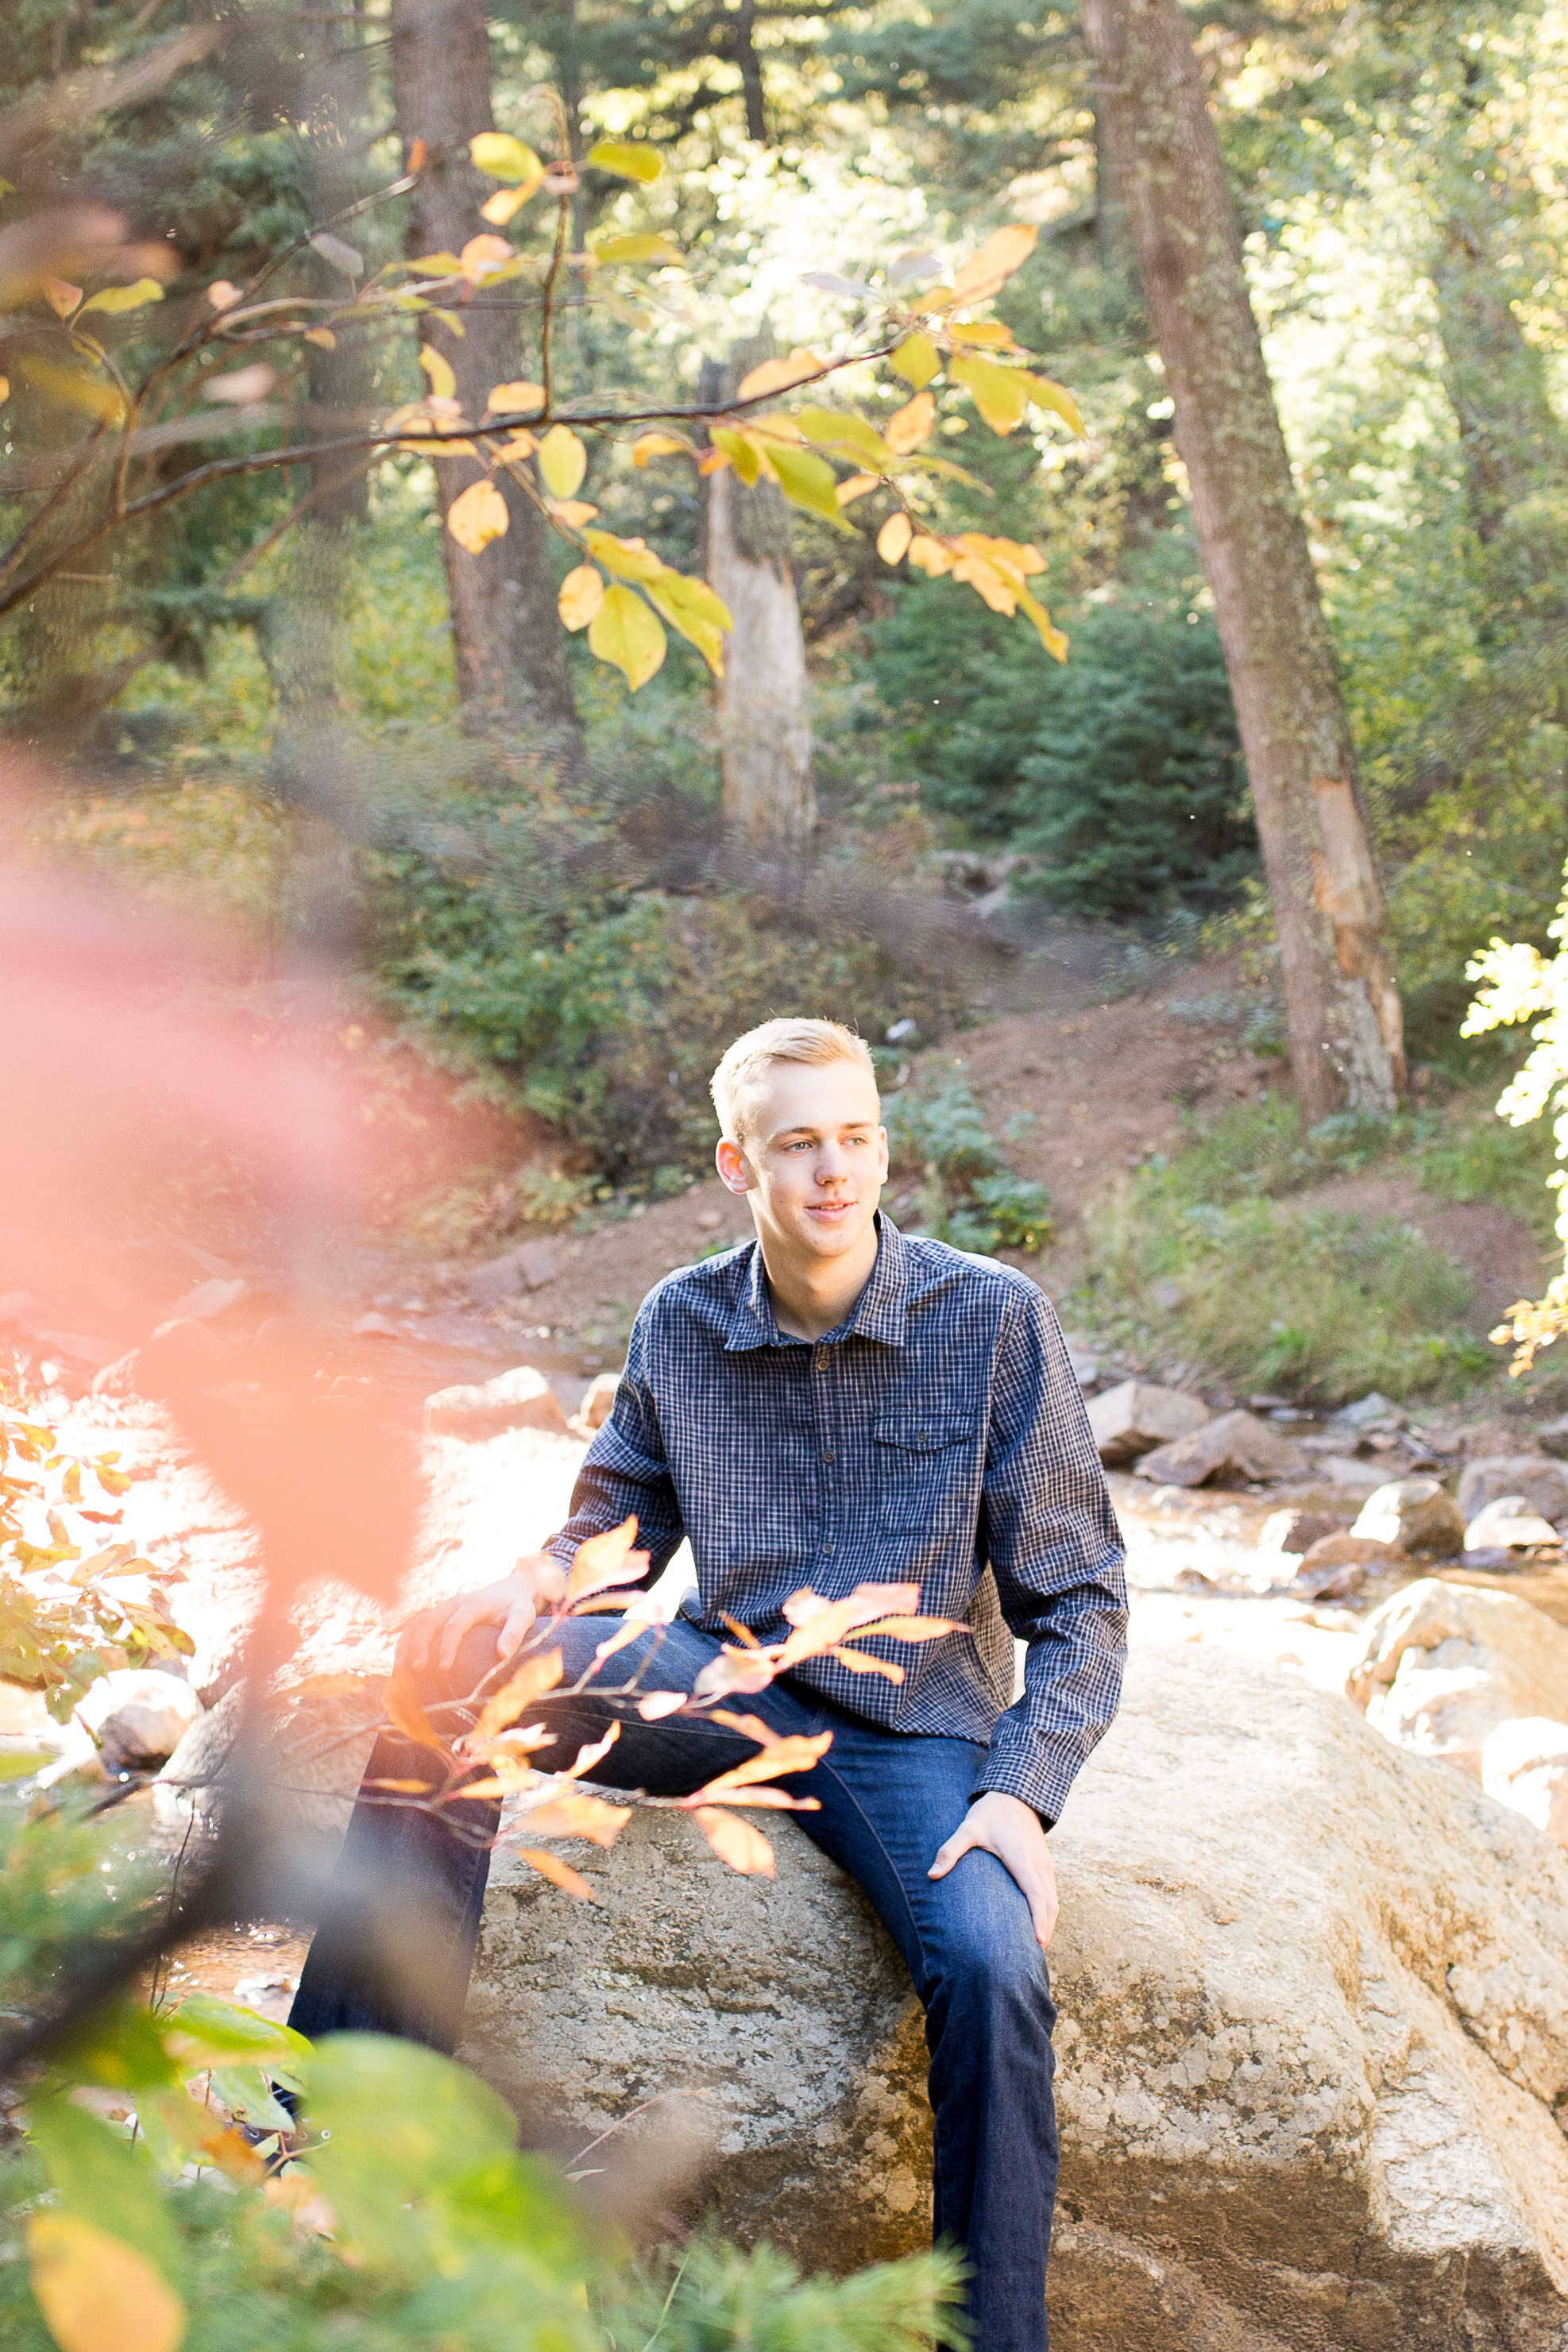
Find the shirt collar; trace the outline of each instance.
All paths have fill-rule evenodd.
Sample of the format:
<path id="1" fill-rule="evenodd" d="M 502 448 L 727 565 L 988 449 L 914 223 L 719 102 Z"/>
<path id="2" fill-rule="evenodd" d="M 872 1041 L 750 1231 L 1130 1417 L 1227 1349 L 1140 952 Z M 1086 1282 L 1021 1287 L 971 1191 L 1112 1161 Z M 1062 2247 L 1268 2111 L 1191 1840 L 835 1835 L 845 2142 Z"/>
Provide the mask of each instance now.
<path id="1" fill-rule="evenodd" d="M 887 1213 L 879 1211 L 876 1220 L 879 1234 L 878 1255 L 870 1276 L 849 1316 L 824 1338 L 826 1345 L 854 1336 L 892 1346 L 904 1345 L 910 1266 L 908 1245 Z M 760 1242 L 753 1242 L 742 1286 L 732 1310 L 725 1346 L 727 1352 L 763 1347 L 808 1344 L 781 1331 L 773 1315 Z"/>

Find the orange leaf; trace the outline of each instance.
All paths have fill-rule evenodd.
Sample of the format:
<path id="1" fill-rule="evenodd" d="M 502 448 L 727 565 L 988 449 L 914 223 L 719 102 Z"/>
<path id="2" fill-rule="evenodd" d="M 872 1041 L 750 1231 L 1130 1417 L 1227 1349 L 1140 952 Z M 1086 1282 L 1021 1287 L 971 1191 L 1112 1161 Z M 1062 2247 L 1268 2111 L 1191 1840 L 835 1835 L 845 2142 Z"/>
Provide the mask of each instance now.
<path id="1" fill-rule="evenodd" d="M 797 1629 L 776 1655 L 776 1667 L 782 1671 L 804 1659 L 828 1651 L 858 1626 L 890 1613 L 912 1613 L 919 1607 L 920 1589 L 916 1583 L 890 1584 L 863 1583 L 846 1598 L 832 1601 L 807 1588 L 790 1595 L 783 1604 L 783 1614 Z"/>
<path id="2" fill-rule="evenodd" d="M 777 358 L 763 362 L 742 379 L 735 395 L 737 401 L 746 401 L 791 387 L 821 373 L 825 363 L 813 351 L 797 348 L 785 358 Z"/>
<path id="3" fill-rule="evenodd" d="M 856 1639 L 878 1635 L 914 1642 L 935 1640 L 948 1633 L 970 1632 L 968 1627 L 956 1622 L 927 1617 L 881 1619 L 856 1629 Z"/>
<path id="4" fill-rule="evenodd" d="M 935 424 L 935 402 L 930 391 L 919 392 L 889 419 L 882 436 L 896 454 L 906 455 L 917 448 L 930 436 Z"/>
<path id="5" fill-rule="evenodd" d="M 761 1718 L 752 1714 L 738 1715 L 721 1709 L 714 1709 L 711 1719 L 740 1732 L 765 1748 L 780 1744 L 781 1737 Z"/>
<path id="6" fill-rule="evenodd" d="M 470 554 L 478 556 L 492 541 L 506 534 L 510 521 L 505 499 L 491 481 L 486 480 L 471 484 L 455 499 L 447 512 L 447 532 Z"/>
<path id="7" fill-rule="evenodd" d="M 854 1673 L 879 1675 L 896 1685 L 901 1685 L 906 1678 L 904 1669 L 900 1664 L 836 1645 L 828 1654 L 847 1669 Z"/>
<path id="8" fill-rule="evenodd" d="M 638 1522 L 634 1514 L 615 1528 L 587 1538 L 576 1548 L 564 1597 L 568 1607 L 589 1594 L 611 1586 L 635 1583 L 647 1571 L 648 1555 L 632 1550 Z"/>
<path id="9" fill-rule="evenodd" d="M 515 1722 L 526 1706 L 560 1682 L 563 1668 L 563 1652 L 557 1650 L 527 1658 L 503 1687 L 487 1701 L 477 1721 L 462 1745 L 474 1751 Z"/>
<path id="10" fill-rule="evenodd" d="M 773 1879 L 776 1874 L 773 1853 L 766 1839 L 751 1824 L 723 1809 L 702 1807 L 691 1815 L 714 1852 L 740 1874 L 753 1874 Z"/>
<path id="11" fill-rule="evenodd" d="M 516 1826 L 534 1837 L 582 1837 L 606 1848 L 613 1845 L 632 1811 L 632 1807 L 612 1805 L 572 1790 L 525 1813 Z"/>
<path id="12" fill-rule="evenodd" d="M 620 1736 L 619 1720 L 612 1720 L 601 1740 L 582 1747 L 572 1766 L 560 1777 L 568 1780 L 584 1776 L 608 1753 Z"/>
<path id="13" fill-rule="evenodd" d="M 953 280 L 951 297 L 954 304 L 976 302 L 997 291 L 1002 284 L 1021 267 L 1033 251 L 1039 233 L 1034 226 L 1015 223 L 995 232 L 958 272 Z"/>
<path id="14" fill-rule="evenodd" d="M 432 1784 L 424 1780 L 410 1779 L 375 1778 L 365 1780 L 363 1785 L 367 1788 L 395 1793 L 414 1793 L 428 1796 L 432 1791 Z M 463 1793 L 473 1793 L 469 1790 Z"/>
<path id="15" fill-rule="evenodd" d="M 693 1696 L 700 1698 L 721 1696 L 733 1693 L 752 1695 L 769 1687 L 777 1670 L 774 1659 L 765 1651 L 747 1652 L 727 1646 L 701 1670 L 693 1687 Z"/>
<path id="16" fill-rule="evenodd" d="M 701 1794 L 741 1788 L 787 1774 L 812 1769 L 832 1742 L 834 1734 L 830 1731 L 813 1737 L 797 1735 L 775 1738 L 759 1753 L 714 1779 Z"/>
<path id="17" fill-rule="evenodd" d="M 687 1695 L 679 1692 L 665 1691 L 652 1691 L 637 1702 L 637 1711 L 642 1719 L 652 1723 L 676 1712 L 687 1704 Z"/>
<path id="18" fill-rule="evenodd" d="M 33 2292 L 60 2352 L 175 2352 L 185 2332 L 185 2305 L 142 2252 L 93 2223 L 69 2212 L 36 2211 L 26 2225 Z"/>
<path id="19" fill-rule="evenodd" d="M 908 515 L 900 510 L 888 517 L 879 531 L 876 544 L 879 556 L 890 565 L 898 565 L 908 549 L 913 537 L 913 526 Z"/>
<path id="20" fill-rule="evenodd" d="M 544 1850 L 520 1848 L 520 1854 L 540 1874 L 560 1888 L 580 1900 L 597 1903 L 598 1899 L 583 1876 L 562 1859 Z"/>
<path id="21" fill-rule="evenodd" d="M 908 552 L 910 565 L 923 571 L 931 579 L 952 571 L 955 559 L 950 551 L 941 541 L 921 533 L 912 542 Z"/>
<path id="22" fill-rule="evenodd" d="M 773 1810 L 821 1810 L 819 1800 L 813 1798 L 796 1798 L 784 1790 L 765 1784 L 737 1789 L 725 1789 L 719 1780 L 680 1801 L 683 1809 L 690 1810 L 707 1801 Z"/>
<path id="23" fill-rule="evenodd" d="M 432 1748 L 445 1754 L 446 1744 L 436 1731 L 425 1711 L 413 1678 L 405 1669 L 398 1669 L 389 1682 L 383 1700 L 387 1718 L 403 1736 L 416 1745 Z"/>

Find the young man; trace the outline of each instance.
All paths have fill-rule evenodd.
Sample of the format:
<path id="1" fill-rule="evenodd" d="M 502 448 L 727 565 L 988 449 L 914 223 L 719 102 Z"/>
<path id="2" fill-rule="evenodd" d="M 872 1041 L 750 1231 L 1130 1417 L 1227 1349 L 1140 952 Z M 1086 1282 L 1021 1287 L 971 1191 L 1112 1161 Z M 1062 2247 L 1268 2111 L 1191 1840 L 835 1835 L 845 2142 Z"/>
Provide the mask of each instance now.
<path id="1" fill-rule="evenodd" d="M 966 2250 L 977 2352 L 1045 2352 L 1045 2266 L 1058 2163 L 1046 1959 L 1058 1906 L 1047 1832 L 1119 1702 L 1126 1622 L 1121 1546 L 1076 1381 L 1050 1305 L 1022 1274 L 931 1240 L 905 1238 L 878 1207 L 889 1160 L 871 1057 L 862 1041 L 835 1023 L 779 1019 L 736 1041 L 713 1076 L 721 1181 L 752 1206 L 757 1240 L 665 1279 L 641 1307 L 612 1415 L 592 1442 L 548 1573 L 584 1538 L 637 1515 L 653 1577 L 689 1536 L 698 1580 L 673 1627 L 626 1648 L 603 1671 L 618 1685 L 659 1641 L 658 1683 L 689 1689 L 735 1619 L 766 1643 L 785 1635 L 782 1602 L 803 1585 L 834 1597 L 868 1580 L 919 1580 L 921 1610 L 968 1628 L 923 1645 L 878 1643 L 906 1667 L 901 1685 L 816 1657 L 746 1705 L 783 1734 L 832 1729 L 832 1746 L 799 1787 L 821 1801 L 799 1825 L 858 1882 L 900 1949 L 925 2008 L 935 2137 L 935 2231 Z M 421 1813 L 362 1804 L 344 1848 L 345 1906 L 316 1936 L 291 2019 L 300 2030 L 382 2029 L 454 2047 L 479 1927 L 489 1855 Z M 624 1787 L 685 1795 L 755 1749 L 724 1727 L 674 1718 L 649 1726 L 588 1686 L 550 1718 L 565 1757 L 619 1714 L 622 1732 L 595 1778 Z M 431 1701 L 468 1694 L 533 1623 L 541 1563 L 521 1562 L 518 1574 L 412 1621 L 400 1649 Z M 413 1978 L 366 1933 L 372 1891 L 395 1889 L 402 1942 L 424 1929 Z M 561 1626 L 567 1683 L 586 1674 L 605 1624 L 595 1617 Z M 384 1739 L 369 1771 L 393 1780 L 409 1772 L 411 1750 Z M 1014 1635 L 1027 1643 L 1024 1696 L 1014 1705 Z M 473 1830 L 493 1829 L 495 1809 L 472 1801 Z"/>

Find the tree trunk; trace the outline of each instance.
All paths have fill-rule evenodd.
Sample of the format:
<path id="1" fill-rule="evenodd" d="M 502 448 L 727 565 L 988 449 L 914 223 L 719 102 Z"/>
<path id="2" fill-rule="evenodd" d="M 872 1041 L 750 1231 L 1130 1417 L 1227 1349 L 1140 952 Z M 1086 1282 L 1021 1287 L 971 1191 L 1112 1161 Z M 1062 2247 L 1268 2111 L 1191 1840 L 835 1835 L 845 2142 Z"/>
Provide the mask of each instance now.
<path id="1" fill-rule="evenodd" d="M 720 690 L 723 820 L 727 837 L 760 847 L 799 844 L 808 836 L 816 823 L 807 681 L 801 622 L 790 560 L 788 509 L 777 487 L 763 480 L 748 488 L 728 467 L 705 481 L 706 576 L 732 615 Z M 761 359 L 773 354 L 772 338 L 764 336 L 737 346 L 728 367 L 705 362 L 699 397 L 705 404 L 720 400 Z"/>
<path id="2" fill-rule="evenodd" d="M 1193 510 L 1238 719 L 1279 943 L 1295 1087 L 1308 1124 L 1344 1108 L 1387 1114 L 1405 1082 L 1400 1006 L 1346 716 L 1286 450 L 1247 289 L 1241 245 L 1201 74 L 1177 0 L 1086 0 L 1086 32 L 1098 70 L 1100 110 L 1174 406 L 1174 436 L 1190 480 Z"/>
<path id="3" fill-rule="evenodd" d="M 736 51 L 742 76 L 748 140 L 765 145 L 768 140 L 764 87 L 760 57 L 754 42 L 755 0 L 742 0 L 736 21 Z"/>
<path id="4" fill-rule="evenodd" d="M 585 761 L 548 558 L 549 528 L 534 504 L 500 471 L 494 477 L 509 508 L 510 530 L 476 558 L 443 532 L 460 697 L 466 723 L 476 731 L 503 735 L 522 733 L 570 774 L 581 774 Z M 478 210 L 491 186 L 468 162 L 468 142 L 475 133 L 493 128 L 487 25 L 480 0 L 392 0 L 391 28 L 397 125 L 406 149 L 422 138 L 433 160 L 415 195 L 408 243 L 410 256 L 460 248 L 484 227 Z M 518 310 L 505 300 L 467 307 L 461 338 L 427 315 L 420 323 L 425 338 L 448 359 L 466 414 L 479 419 L 493 384 L 524 377 Z M 470 457 L 453 457 L 434 464 L 442 514 L 482 470 Z"/>

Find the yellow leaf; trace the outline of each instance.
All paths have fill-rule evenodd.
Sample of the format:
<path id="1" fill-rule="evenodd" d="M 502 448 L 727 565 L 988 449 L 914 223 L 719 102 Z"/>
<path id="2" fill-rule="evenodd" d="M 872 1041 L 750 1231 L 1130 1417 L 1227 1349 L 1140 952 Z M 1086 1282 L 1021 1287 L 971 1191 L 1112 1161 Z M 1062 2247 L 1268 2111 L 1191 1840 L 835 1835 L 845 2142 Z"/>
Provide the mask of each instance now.
<path id="1" fill-rule="evenodd" d="M 1035 248 L 1038 230 L 1033 226 L 1016 224 L 999 229 L 957 273 L 951 292 L 955 302 L 974 302 L 993 293 L 1024 264 Z"/>
<path id="2" fill-rule="evenodd" d="M 183 2302 L 142 2252 L 73 2213 L 35 2212 L 26 2225 L 32 2290 L 60 2352 L 175 2352 L 185 2334 L 186 2312 Z"/>
<path id="3" fill-rule="evenodd" d="M 563 1668 L 563 1652 L 556 1650 L 527 1658 L 507 1683 L 487 1701 L 465 1745 L 475 1751 L 518 1719 L 523 1708 L 560 1681 Z"/>
<path id="4" fill-rule="evenodd" d="M 628 1585 L 638 1580 L 648 1566 L 648 1554 L 633 1550 L 638 1522 L 634 1513 L 615 1528 L 580 1542 L 574 1558 L 564 1596 L 568 1608 L 589 1594 L 617 1585 Z M 607 534 L 588 533 L 590 545 Z"/>
<path id="5" fill-rule="evenodd" d="M 1077 436 L 1085 437 L 1085 428 L 1079 410 L 1071 396 L 1064 388 L 1052 381 L 1031 373 L 1026 376 L 1031 399 L 1038 405 L 1060 416 Z"/>
<path id="6" fill-rule="evenodd" d="M 647 593 L 671 625 L 698 648 L 713 675 L 723 676 L 723 635 L 733 627 L 729 609 L 707 583 L 666 568 L 647 587 Z"/>
<path id="7" fill-rule="evenodd" d="M 53 277 L 43 279 L 43 289 L 47 303 L 60 319 L 68 318 L 81 301 L 82 289 Z"/>
<path id="8" fill-rule="evenodd" d="M 811 1770 L 833 1742 L 832 1731 L 814 1736 L 795 1735 L 776 1738 L 757 1754 L 707 1783 L 698 1794 L 700 1799 L 772 1780 L 781 1776 Z"/>
<path id="9" fill-rule="evenodd" d="M 1000 321 L 978 322 L 952 322 L 949 327 L 949 333 L 954 341 L 964 344 L 1010 350 L 1016 348 L 1012 331 Z"/>
<path id="10" fill-rule="evenodd" d="M 852 528 L 843 520 L 838 507 L 836 478 L 826 461 L 809 451 L 775 444 L 770 450 L 770 457 L 780 486 L 792 501 L 835 522 L 847 532 Z"/>
<path id="11" fill-rule="evenodd" d="M 461 264 L 457 255 L 442 250 L 411 261 L 410 269 L 426 272 L 440 278 L 455 277 L 462 275 Z"/>
<path id="12" fill-rule="evenodd" d="M 1005 368 L 994 361 L 963 355 L 950 361 L 948 373 L 970 391 L 984 422 L 1000 436 L 1009 434 L 1022 419 L 1031 395 L 1031 380 L 1026 372 Z"/>
<path id="13" fill-rule="evenodd" d="M 952 551 L 938 540 L 922 534 L 913 540 L 908 551 L 908 559 L 910 565 L 922 571 L 930 577 L 934 578 L 952 572 L 956 559 Z"/>
<path id="14" fill-rule="evenodd" d="M 720 1807 L 701 1807 L 691 1815 L 714 1852 L 740 1874 L 757 1874 L 772 1879 L 776 1875 L 773 1853 L 767 1841 L 752 1825 Z"/>
<path id="15" fill-rule="evenodd" d="M 427 377 L 432 394 L 440 398 L 453 398 L 456 394 L 456 379 L 452 367 L 445 356 L 432 346 L 426 344 L 420 346 L 419 358 L 420 363 Z"/>
<path id="16" fill-rule="evenodd" d="M 563 524 L 569 529 L 578 529 L 597 516 L 599 510 L 596 505 L 578 499 L 550 499 L 548 503 L 548 509 L 552 519 Z"/>
<path id="17" fill-rule="evenodd" d="M 404 1737 L 415 1744 L 444 1751 L 444 1743 L 426 1717 L 412 1675 L 401 1669 L 394 1673 L 386 1687 L 383 1702 L 386 1717 Z"/>
<path id="18" fill-rule="evenodd" d="M 492 386 L 488 395 L 486 415 L 497 415 L 528 411 L 542 407 L 544 400 L 543 387 L 539 384 L 526 380 L 515 380 Z"/>
<path id="19" fill-rule="evenodd" d="M 738 401 L 746 401 L 788 388 L 820 373 L 826 363 L 816 352 L 808 349 L 797 348 L 786 357 L 768 360 L 751 370 L 739 384 L 735 396 Z"/>
<path id="20" fill-rule="evenodd" d="M 906 455 L 921 446 L 931 435 L 935 424 L 935 403 L 930 392 L 921 391 L 889 419 L 884 436 L 888 446 L 896 455 Z"/>
<path id="21" fill-rule="evenodd" d="M 303 340 L 311 345 L 329 351 L 336 350 L 336 337 L 331 330 L 321 327 L 305 331 Z"/>
<path id="22" fill-rule="evenodd" d="M 1016 612 L 1018 591 L 986 557 L 973 551 L 964 551 L 952 564 L 952 574 L 955 580 L 973 586 L 989 608 L 1010 616 Z"/>
<path id="23" fill-rule="evenodd" d="M 584 540 L 591 553 L 613 575 L 644 583 L 657 580 L 666 568 L 661 559 L 639 538 L 623 540 L 603 530 L 585 531 Z M 635 1518 L 608 1536 L 588 1539 L 593 1545 L 605 1547 L 603 1564 L 614 1564 L 626 1557 L 636 1525 Z M 599 1589 L 605 1581 L 626 1580 L 596 1576 L 596 1582 L 569 1588 L 569 1597 L 576 1599 L 578 1592 Z M 578 1559 L 587 1546 L 579 1548 Z M 612 1544 L 619 1548 L 612 1552 Z"/>
<path id="24" fill-rule="evenodd" d="M 496 273 L 517 258 L 514 249 L 507 239 L 492 235 L 480 234 L 465 242 L 458 257 L 463 275 L 471 283 L 478 284 L 494 277 Z"/>
<path id="25" fill-rule="evenodd" d="M 865 465 L 885 468 L 892 453 L 874 426 L 858 415 L 812 405 L 801 411 L 796 420 L 803 438 L 808 442 L 853 453 Z"/>
<path id="26" fill-rule="evenodd" d="M 530 1836 L 558 1837 L 582 1837 L 605 1848 L 614 1844 L 633 1810 L 630 1806 L 614 1805 L 571 1790 L 522 1814 L 516 1826 Z"/>
<path id="27" fill-rule="evenodd" d="M 543 1849 L 518 1848 L 521 1857 L 539 1874 L 558 1887 L 580 1900 L 596 1903 L 598 1899 L 582 1875 L 559 1857 Z"/>
<path id="28" fill-rule="evenodd" d="M 621 668 L 634 692 L 658 671 L 665 658 L 668 639 L 657 615 L 633 588 L 617 583 L 609 588 L 589 630 L 589 646 L 597 658 Z"/>
<path id="29" fill-rule="evenodd" d="M 116 424 L 122 421 L 125 412 L 123 398 L 114 384 L 26 352 L 17 357 L 18 373 L 26 382 L 43 394 L 93 416 Z"/>
<path id="30" fill-rule="evenodd" d="M 544 436 L 538 447 L 539 470 L 548 491 L 555 498 L 571 498 L 580 487 L 586 470 L 588 454 L 583 441 L 565 425 L 556 425 Z"/>
<path id="31" fill-rule="evenodd" d="M 1017 593 L 1018 604 L 1036 628 L 1047 651 L 1061 664 L 1068 660 L 1069 639 L 1051 623 L 1048 614 L 1026 591 L 1020 588 Z"/>
<path id="32" fill-rule="evenodd" d="M 941 370 L 941 361 L 935 346 L 924 333 L 915 332 L 907 337 L 891 354 L 889 363 L 917 392 L 923 389 Z"/>
<path id="33" fill-rule="evenodd" d="M 760 415 L 751 415 L 745 421 L 744 431 L 765 439 L 779 438 L 797 444 L 803 439 L 797 421 L 780 411 L 771 411 Z"/>
<path id="34" fill-rule="evenodd" d="M 494 540 L 507 533 L 510 520 L 505 499 L 492 481 L 485 480 L 474 483 L 458 496 L 447 512 L 447 529 L 467 551 L 477 556 Z"/>
<path id="35" fill-rule="evenodd" d="M 763 472 L 763 456 L 758 442 L 745 432 L 734 427 L 715 426 L 711 429 L 710 437 L 713 446 L 731 462 L 740 479 L 748 487 L 754 486 Z"/>
<path id="36" fill-rule="evenodd" d="M 480 216 L 497 227 L 505 227 L 537 189 L 541 182 L 537 180 L 515 187 L 498 189 L 479 207 Z"/>
<path id="37" fill-rule="evenodd" d="M 909 516 L 900 510 L 889 517 L 880 528 L 876 543 L 879 556 L 890 565 L 898 565 L 907 551 L 913 537 L 913 528 Z"/>
<path id="38" fill-rule="evenodd" d="M 836 502 L 841 509 L 880 486 L 881 477 L 870 474 L 859 474 L 847 478 L 837 485 Z"/>
<path id="39" fill-rule="evenodd" d="M 634 465 L 639 469 L 644 468 L 652 458 L 665 455 L 690 454 L 693 445 L 683 436 L 666 432 L 651 432 L 641 435 L 631 446 L 630 453 Z"/>
<path id="40" fill-rule="evenodd" d="M 2 404 L 8 399 L 10 392 L 9 379 L 0 374 L 0 404 Z"/>
<path id="41" fill-rule="evenodd" d="M 82 312 L 100 311 L 112 315 L 121 314 L 163 299 L 163 288 L 158 280 L 151 277 L 144 277 L 132 285 L 100 290 L 81 305 Z"/>
<path id="42" fill-rule="evenodd" d="M 605 583 L 602 575 L 594 565 L 581 565 L 570 572 L 563 581 L 558 598 L 559 615 L 564 627 L 570 632 L 575 632 L 586 626 L 594 620 L 604 600 Z"/>
<path id="43" fill-rule="evenodd" d="M 659 154 L 646 142 L 619 140 L 604 140 L 595 143 L 587 155 L 586 165 L 649 185 L 660 177 L 663 167 Z"/>
<path id="44" fill-rule="evenodd" d="M 490 131 L 475 134 L 469 141 L 469 155 L 475 165 L 488 175 L 511 183 L 530 181 L 535 184 L 543 177 L 544 166 L 533 150 L 520 140 L 507 133 Z"/>
<path id="45" fill-rule="evenodd" d="M 681 249 L 666 237 L 653 233 L 635 233 L 608 237 L 593 247 L 593 258 L 601 263 L 623 263 L 646 262 L 684 267 L 685 257 Z"/>

